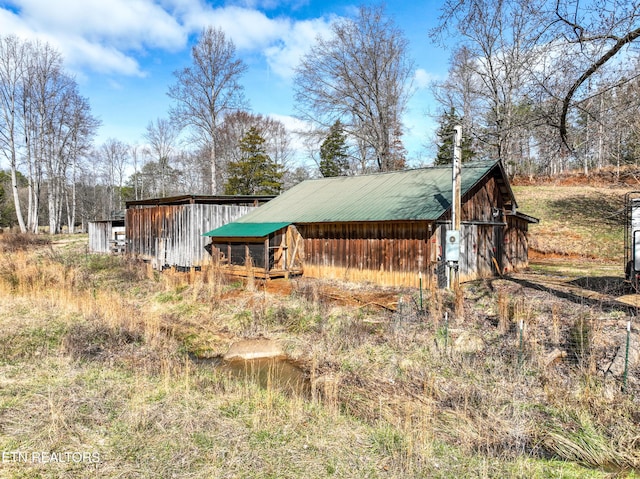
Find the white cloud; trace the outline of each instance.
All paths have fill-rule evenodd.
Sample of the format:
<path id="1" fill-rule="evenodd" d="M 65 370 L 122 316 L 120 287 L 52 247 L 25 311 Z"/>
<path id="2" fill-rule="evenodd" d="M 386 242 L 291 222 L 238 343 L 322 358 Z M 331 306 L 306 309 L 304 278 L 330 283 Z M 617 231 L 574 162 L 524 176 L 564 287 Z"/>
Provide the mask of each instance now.
<path id="1" fill-rule="evenodd" d="M 178 51 L 186 46 L 189 35 L 196 34 L 205 26 L 214 26 L 222 29 L 233 42 L 241 54 L 246 53 L 262 55 L 274 74 L 289 81 L 301 57 L 315 41 L 318 35 L 327 35 L 333 18 L 325 18 L 297 21 L 287 17 L 271 18 L 262 11 L 239 6 L 213 7 L 201 0 L 55 0 L 10 0 L 17 14 L 7 8 L 0 7 L 0 31 L 4 34 L 14 33 L 22 37 L 46 41 L 60 51 L 68 67 L 79 74 L 86 69 L 100 73 L 145 76 L 138 59 L 152 49 Z M 294 4 L 300 0 L 292 0 Z"/>
<path id="2" fill-rule="evenodd" d="M 311 131 L 313 128 L 311 124 L 305 121 L 295 117 L 287 115 L 283 115 L 271 113 L 272 114 L 268 114 L 269 117 L 281 122 L 289 132 L 302 132 Z"/>
<path id="3" fill-rule="evenodd" d="M 291 79 L 294 73 L 294 69 L 298 65 L 301 58 L 315 42 L 318 36 L 328 36 L 330 29 L 330 24 L 331 20 L 319 19 L 303 21 L 290 24 L 290 28 L 281 37 L 280 41 L 266 48 L 264 52 L 268 63 L 272 71 L 279 76 L 287 80 Z"/>
<path id="4" fill-rule="evenodd" d="M 233 42 L 238 49 L 251 50 L 263 47 L 276 39 L 282 30 L 287 28 L 286 20 L 270 19 L 262 12 L 239 7 L 229 7 L 214 9 L 204 9 L 198 5 L 187 12 L 184 17 L 185 27 L 194 32 L 200 31 L 203 27 L 210 26 L 222 29 Z"/>
<path id="5" fill-rule="evenodd" d="M 77 37 L 69 41 L 62 42 L 59 46 L 63 54 L 66 64 L 73 70 L 79 67 L 86 66 L 99 73 L 110 73 L 115 72 L 126 75 L 145 76 L 144 72 L 140 68 L 138 62 L 132 57 L 127 55 L 115 48 L 104 45 L 89 42 L 82 38 Z M 59 39 L 50 39 L 49 43 L 53 44 L 60 43 Z"/>
<path id="6" fill-rule="evenodd" d="M 46 31 L 54 33 L 74 34 L 93 42 L 107 42 L 119 48 L 125 49 L 140 48 L 147 46 L 172 49 L 182 46 L 186 40 L 185 32 L 175 18 L 153 0 L 57 0 L 53 3 L 49 0 L 18 0 L 22 18 L 30 24 L 35 31 L 40 32 Z"/>
<path id="7" fill-rule="evenodd" d="M 423 69 L 417 69 L 415 72 L 413 81 L 416 88 L 421 89 L 428 88 L 435 78 L 432 74 Z"/>
<path id="8" fill-rule="evenodd" d="M 31 36 L 32 32 L 28 25 L 16 14 L 8 10 L 0 9 L 0 31 L 4 35 L 14 34 L 15 35 L 22 38 L 27 38 Z"/>
<path id="9" fill-rule="evenodd" d="M 76 0 L 15 0 L 14 5 L 20 11 L 19 15 L 4 9 L 0 9 L 0 30 L 5 34 L 15 34 L 26 39 L 38 39 L 49 43 L 60 51 L 69 67 L 79 71 L 86 68 L 102 73 L 116 73 L 128 75 L 143 75 L 131 51 L 141 51 L 147 48 L 159 48 L 173 50 L 183 47 L 186 43 L 187 35 L 183 28 L 170 14 L 150 0 L 84 0 L 80 2 Z"/>
<path id="10" fill-rule="evenodd" d="M 322 18 L 310 20 L 295 21 L 284 17 L 270 18 L 265 13 L 252 9 L 235 6 L 213 9 L 189 3 L 188 8 L 184 10 L 184 23 L 189 30 L 196 32 L 205 26 L 212 25 L 223 30 L 234 43 L 239 50 L 262 52 L 272 72 L 288 81 L 292 77 L 294 69 L 301 57 L 315 41 L 318 35 L 327 35 L 333 18 Z"/>

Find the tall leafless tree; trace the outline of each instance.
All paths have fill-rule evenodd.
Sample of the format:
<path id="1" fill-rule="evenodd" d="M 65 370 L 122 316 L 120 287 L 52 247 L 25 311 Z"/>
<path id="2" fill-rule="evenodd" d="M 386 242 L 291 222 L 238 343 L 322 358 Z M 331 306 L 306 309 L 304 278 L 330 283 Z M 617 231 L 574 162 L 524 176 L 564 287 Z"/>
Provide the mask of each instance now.
<path id="1" fill-rule="evenodd" d="M 74 162 L 87 152 L 98 123 L 91 115 L 88 101 L 79 94 L 75 80 L 64 72 L 62 65 L 62 56 L 47 44 L 36 45 L 37 50 L 30 64 L 33 80 L 28 94 L 34 107 L 35 115 L 31 116 L 31 134 L 30 147 L 34 150 L 30 158 L 42 164 L 46 184 L 49 231 L 53 234 L 60 232 L 65 199 L 68 193 L 68 176 L 73 170 Z"/>
<path id="2" fill-rule="evenodd" d="M 102 166 L 102 172 L 103 180 L 107 190 L 107 211 L 102 212 L 110 218 L 114 211 L 121 209 L 123 206 L 122 189 L 127 168 L 129 161 L 129 146 L 123 142 L 113 138 L 109 138 L 102 145 L 97 153 L 97 156 Z"/>
<path id="3" fill-rule="evenodd" d="M 387 17 L 382 6 L 362 6 L 355 19 L 340 19 L 333 24 L 330 38 L 318 38 L 310 51 L 304 56 L 296 70 L 295 85 L 295 96 L 301 117 L 325 131 L 338 119 L 345 125 L 346 132 L 353 137 L 354 141 L 364 146 L 368 157 L 373 157 L 379 171 L 398 169 L 404 165 L 404 158 L 393 152 L 397 134 L 402 131 L 402 118 L 411 89 L 410 82 L 413 71 L 413 62 L 408 59 L 408 42 L 393 20 Z"/>
<path id="4" fill-rule="evenodd" d="M 437 86 L 441 91 L 438 96 L 443 101 L 443 112 L 453 109 L 463 115 L 464 126 L 471 129 L 470 133 L 476 140 L 475 147 L 488 156 L 501 159 L 508 164 L 517 163 L 522 142 L 527 137 L 519 132 L 520 126 L 527 121 L 527 89 L 530 85 L 531 72 L 539 57 L 536 40 L 538 35 L 536 19 L 543 0 L 513 0 L 507 1 L 485 0 L 472 0 L 462 3 L 452 0 L 448 0 L 442 9 L 441 24 L 430 33 L 436 39 L 445 33 L 454 34 L 459 41 L 452 60 L 449 78 Z"/>
<path id="5" fill-rule="evenodd" d="M 161 193 L 163 197 L 166 196 L 166 171 L 173 156 L 180 130 L 176 127 L 175 123 L 163 118 L 158 118 L 155 122 L 151 121 L 147 126 L 144 136 L 148 143 L 147 147 L 152 158 L 157 161 L 161 171 Z"/>
<path id="6" fill-rule="evenodd" d="M 18 193 L 17 176 L 20 144 L 20 114 L 23 92 L 24 77 L 27 75 L 26 64 L 28 53 L 28 45 L 22 42 L 15 36 L 0 37 L 0 152 L 8 159 L 11 172 L 11 183 L 15 209 L 19 226 L 22 232 L 26 232 L 27 228 L 23 216 Z"/>
<path id="7" fill-rule="evenodd" d="M 74 222 L 73 185 L 68 184 L 68 176 L 74 174 L 76 162 L 87 150 L 98 123 L 91 115 L 88 101 L 80 96 L 75 80 L 64 72 L 62 58 L 59 52 L 46 43 L 21 41 L 15 37 L 0 37 L 0 95 L 2 99 L 0 109 L 0 139 L 2 152 L 9 160 L 14 178 L 19 165 L 26 169 L 28 182 L 28 217 L 25 223 L 15 180 L 14 185 L 14 199 L 18 221 L 22 230 L 39 231 L 40 192 L 44 190 L 47 194 L 47 209 L 50 233 L 60 232 L 64 206 L 68 209 L 68 222 Z"/>
<path id="8" fill-rule="evenodd" d="M 608 109 L 599 107 L 606 91 L 617 89 L 637 76 L 634 66 L 623 60 L 625 55 L 633 56 L 632 45 L 640 36 L 640 0 L 470 0 L 466 1 L 446 0 L 442 6 L 439 26 L 431 32 L 435 38 L 455 39 L 456 52 L 468 51 L 467 69 L 477 81 L 470 85 L 461 80 L 460 70 L 451 68 L 449 80 L 440 84 L 440 98 L 445 108 L 455 107 L 460 112 L 461 91 L 473 98 L 477 107 L 486 101 L 490 115 L 475 112 L 476 131 L 481 133 L 483 124 L 494 135 L 494 154 L 508 161 L 530 163 L 532 155 L 539 157 L 539 162 L 549 173 L 561 171 L 571 163 L 587 171 L 594 157 L 596 164 L 602 164 L 603 156 L 615 150 L 606 150 L 607 128 L 619 128 L 621 121 L 611 122 L 601 114 Z M 598 152 L 584 146 L 598 143 Z"/>
<path id="9" fill-rule="evenodd" d="M 244 103 L 243 89 L 238 80 L 246 69 L 246 65 L 235 57 L 235 46 L 232 41 L 227 39 L 223 30 L 208 27 L 203 30 L 197 43 L 192 49 L 192 65 L 174 73 L 177 80 L 169 89 L 168 95 L 176 102 L 170 111 L 170 115 L 179 125 L 189 128 L 200 145 L 208 149 L 211 172 L 210 193 L 216 195 L 220 179 L 218 173 L 218 158 L 216 150 L 216 133 L 224 114 L 242 107 Z"/>
<path id="10" fill-rule="evenodd" d="M 551 14 L 556 23 L 556 36 L 568 42 L 579 46 L 580 67 L 576 71 L 572 81 L 562 96 L 559 129 L 562 140 L 569 148 L 573 149 L 568 140 L 568 114 L 582 86 L 605 65 L 613 63 L 613 59 L 640 37 L 640 0 L 602 0 L 595 2 L 583 0 L 557 0 Z"/>
<path id="11" fill-rule="evenodd" d="M 88 100 L 80 95 L 74 95 L 70 98 L 68 121 L 68 133 L 62 154 L 68 156 L 71 170 L 67 172 L 67 185 L 65 192 L 68 231 L 73 233 L 76 221 L 77 201 L 77 184 L 80 173 L 80 161 L 89 155 L 92 148 L 94 135 L 101 122 L 92 116 Z"/>

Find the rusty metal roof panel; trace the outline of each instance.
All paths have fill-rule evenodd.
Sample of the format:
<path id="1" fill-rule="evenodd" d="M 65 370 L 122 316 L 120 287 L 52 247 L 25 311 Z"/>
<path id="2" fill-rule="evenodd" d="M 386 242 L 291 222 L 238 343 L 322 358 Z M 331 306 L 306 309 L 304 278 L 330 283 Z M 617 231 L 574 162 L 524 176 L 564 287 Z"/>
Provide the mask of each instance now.
<path id="1" fill-rule="evenodd" d="M 295 186 L 278 197 L 236 221 L 243 223 L 278 222 L 303 223 L 330 222 L 416 220 L 437 220 L 450 208 L 452 195 L 452 174 L 451 165 L 358 176 L 324 178 L 305 181 Z M 465 163 L 462 168 L 461 190 L 462 196 L 500 164 L 496 161 Z"/>

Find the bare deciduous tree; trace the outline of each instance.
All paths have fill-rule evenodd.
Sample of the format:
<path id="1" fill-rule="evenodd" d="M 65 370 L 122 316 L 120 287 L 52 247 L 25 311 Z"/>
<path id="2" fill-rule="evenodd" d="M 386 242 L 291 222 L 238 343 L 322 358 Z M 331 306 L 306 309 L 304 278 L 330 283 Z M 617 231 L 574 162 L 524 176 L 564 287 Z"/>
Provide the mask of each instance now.
<path id="1" fill-rule="evenodd" d="M 100 148 L 98 154 L 102 167 L 102 173 L 107 191 L 108 198 L 107 209 L 103 214 L 111 216 L 114 211 L 123 208 L 122 193 L 122 189 L 129 159 L 129 146 L 122 142 L 113 138 L 109 138 Z"/>
<path id="2" fill-rule="evenodd" d="M 488 156 L 502 159 L 506 163 L 517 163 L 519 155 L 521 136 L 518 129 L 526 121 L 528 88 L 531 84 L 530 75 L 538 59 L 536 43 L 538 25 L 535 21 L 540 8 L 540 1 L 522 0 L 501 1 L 489 0 L 472 0 L 462 3 L 450 0 L 443 6 L 440 26 L 430 33 L 435 38 L 447 31 L 454 31 L 461 43 L 454 53 L 449 79 L 438 86 L 441 91 L 439 97 L 443 101 L 443 111 L 449 111 L 453 108 L 463 115 L 464 124 L 476 141 L 475 146 Z"/>
<path id="3" fill-rule="evenodd" d="M 640 37 L 640 2 L 636 0 L 601 0 L 597 2 L 574 0 L 556 0 L 554 12 L 558 27 L 557 36 L 580 46 L 580 55 L 583 60 L 575 76 L 562 97 L 559 127 L 560 136 L 564 144 L 573 149 L 569 144 L 567 122 L 569 110 L 578 91 L 591 77 L 633 42 Z"/>
<path id="4" fill-rule="evenodd" d="M 166 172 L 173 155 L 179 133 L 179 130 L 174 123 L 166 119 L 159 118 L 154 122 L 150 122 L 147 126 L 144 136 L 148 143 L 149 154 L 156 160 L 161 171 L 161 193 L 163 197 L 166 196 Z"/>
<path id="5" fill-rule="evenodd" d="M 46 43 L 21 41 L 15 37 L 8 36 L 0 39 L 0 142 L 1 151 L 9 160 L 14 178 L 20 165 L 27 169 L 28 193 L 28 216 L 25 224 L 15 181 L 14 186 L 14 199 L 16 213 L 21 230 L 38 232 L 41 190 L 47 191 L 47 210 L 50 232 L 55 234 L 61 230 L 63 210 L 67 208 L 67 220 L 71 229 L 75 218 L 74 176 L 79 158 L 86 153 L 99 121 L 91 116 L 88 100 L 80 96 L 75 80 L 64 72 L 62 58 L 59 52 Z"/>
<path id="6" fill-rule="evenodd" d="M 605 91 L 618 88 L 638 74 L 630 62 L 618 61 L 640 36 L 640 0 L 634 0 L 471 0 L 467 1 L 447 0 L 442 6 L 439 26 L 431 32 L 434 39 L 449 34 L 448 38 L 456 37 L 456 53 L 448 81 L 438 84 L 438 95 L 444 110 L 453 107 L 460 112 L 465 99 L 471 98 L 474 105 L 474 121 L 470 126 L 481 139 L 484 126 L 493 136 L 493 155 L 531 169 L 532 156 L 538 155 L 538 163 L 550 173 L 561 171 L 571 164 L 582 167 L 587 174 L 594 151 L 584 147 L 597 139 L 598 148 L 596 164 L 602 164 L 608 128 L 617 128 L 622 122 L 610 122 L 601 115 L 604 110 L 597 105 Z M 465 71 L 460 69 L 462 52 L 465 52 Z M 590 132 L 585 138 L 581 132 Z"/>
<path id="7" fill-rule="evenodd" d="M 403 34 L 393 21 L 385 16 L 383 6 L 367 7 L 362 6 L 356 19 L 340 19 L 333 24 L 331 38 L 318 38 L 311 51 L 304 56 L 296 70 L 295 85 L 295 96 L 302 118 L 315 124 L 325 132 L 338 119 L 344 124 L 346 132 L 364 147 L 363 151 L 368 157 L 372 156 L 380 172 L 404 167 L 404 158 L 394 152 L 397 136 L 402 130 L 401 121 L 410 92 L 410 79 L 413 72 L 413 64 L 407 57 L 408 43 Z"/>
<path id="8" fill-rule="evenodd" d="M 11 183 L 15 209 L 19 226 L 22 232 L 26 232 L 27 228 L 23 216 L 18 194 L 17 171 L 19 152 L 19 123 L 21 119 L 19 114 L 23 93 L 24 76 L 26 75 L 26 58 L 28 54 L 28 46 L 14 36 L 0 37 L 0 151 L 8 159 L 11 172 Z"/>
<path id="9" fill-rule="evenodd" d="M 227 39 L 223 31 L 209 27 L 203 30 L 197 43 L 192 50 L 192 65 L 174 73 L 178 81 L 169 89 L 168 96 L 177 102 L 170 112 L 171 116 L 179 125 L 190 128 L 196 140 L 209 151 L 211 174 L 210 193 L 216 195 L 220 181 L 217 165 L 219 160 L 216 153 L 216 135 L 219 124 L 224 114 L 243 106 L 242 86 L 237 82 L 247 68 L 242 61 L 235 58 L 235 47 L 232 41 Z"/>

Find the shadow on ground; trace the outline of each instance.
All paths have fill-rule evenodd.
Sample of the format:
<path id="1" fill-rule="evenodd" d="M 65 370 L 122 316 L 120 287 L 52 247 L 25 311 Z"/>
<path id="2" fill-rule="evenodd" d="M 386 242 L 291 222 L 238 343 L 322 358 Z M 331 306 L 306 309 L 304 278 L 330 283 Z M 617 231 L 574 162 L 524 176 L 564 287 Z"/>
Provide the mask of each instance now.
<path id="1" fill-rule="evenodd" d="M 523 287 L 545 292 L 561 299 L 567 300 L 579 305 L 592 307 L 605 311 L 625 311 L 629 316 L 635 313 L 636 307 L 618 301 L 617 297 L 635 293 L 631 286 L 618 277 L 604 276 L 606 277 L 583 277 L 562 283 L 554 282 L 548 282 L 541 278 L 529 279 L 522 277 L 505 277 L 505 279 Z"/>

